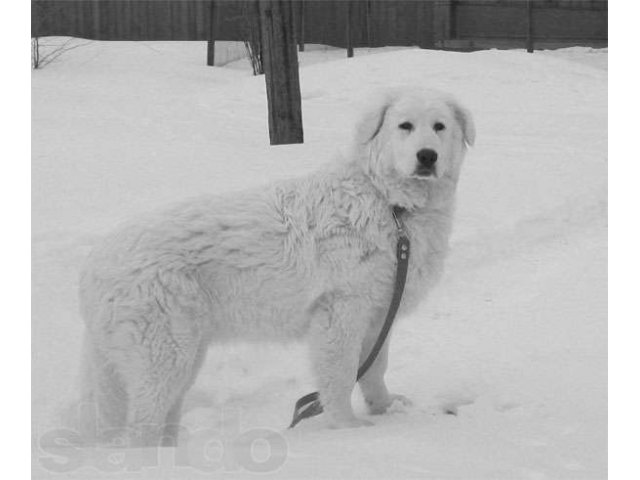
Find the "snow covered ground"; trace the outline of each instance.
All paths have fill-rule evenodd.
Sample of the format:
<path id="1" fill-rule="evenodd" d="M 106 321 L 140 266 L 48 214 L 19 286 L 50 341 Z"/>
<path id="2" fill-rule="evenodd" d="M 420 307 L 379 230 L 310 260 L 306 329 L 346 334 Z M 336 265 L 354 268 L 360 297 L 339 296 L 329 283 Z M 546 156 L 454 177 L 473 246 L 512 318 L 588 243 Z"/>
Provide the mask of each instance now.
<path id="1" fill-rule="evenodd" d="M 204 67 L 205 44 L 183 42 L 93 42 L 68 52 L 32 76 L 32 153 L 33 476 L 59 478 L 62 470 L 71 478 L 156 478 L 253 477 L 255 469 L 267 470 L 262 477 L 285 478 L 601 479 L 607 473 L 607 50 L 575 48 L 552 52 L 492 51 L 458 53 L 409 49 L 357 50 L 355 58 L 346 59 L 343 50 L 314 50 L 300 55 L 305 145 L 270 148 L 268 142 L 264 78 L 252 77 L 244 59 L 221 68 Z M 92 245 L 123 218 L 200 193 L 229 191 L 310 172 L 346 146 L 358 111 L 369 89 L 401 84 L 429 85 L 455 93 L 476 115 L 477 143 L 468 156 L 459 190 L 459 205 L 445 277 L 416 315 L 400 320 L 392 340 L 388 385 L 412 399 L 415 405 L 373 419 L 374 427 L 339 431 L 324 429 L 321 417 L 286 431 L 295 399 L 313 389 L 303 346 L 239 346 L 212 351 L 185 405 L 185 447 L 179 451 L 84 451 L 54 439 L 65 436 L 62 413 L 73 395 L 82 333 L 76 298 L 78 268 Z M 357 410 L 364 415 L 359 393 L 353 394 Z"/>

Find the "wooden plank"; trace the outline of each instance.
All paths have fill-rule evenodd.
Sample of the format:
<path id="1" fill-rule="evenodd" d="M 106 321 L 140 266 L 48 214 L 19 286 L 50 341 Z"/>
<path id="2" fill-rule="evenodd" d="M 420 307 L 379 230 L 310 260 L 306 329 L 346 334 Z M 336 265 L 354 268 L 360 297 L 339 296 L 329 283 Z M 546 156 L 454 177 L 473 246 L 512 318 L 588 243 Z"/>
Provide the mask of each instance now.
<path id="1" fill-rule="evenodd" d="M 527 39 L 526 44 L 527 52 L 532 53 L 534 52 L 534 33 L 533 10 L 533 0 L 527 0 L 526 3 L 527 27 Z"/>
<path id="2" fill-rule="evenodd" d="M 433 3 L 433 42 L 434 46 L 442 44 L 445 40 L 452 38 L 452 20 L 453 0 L 440 0 Z"/>

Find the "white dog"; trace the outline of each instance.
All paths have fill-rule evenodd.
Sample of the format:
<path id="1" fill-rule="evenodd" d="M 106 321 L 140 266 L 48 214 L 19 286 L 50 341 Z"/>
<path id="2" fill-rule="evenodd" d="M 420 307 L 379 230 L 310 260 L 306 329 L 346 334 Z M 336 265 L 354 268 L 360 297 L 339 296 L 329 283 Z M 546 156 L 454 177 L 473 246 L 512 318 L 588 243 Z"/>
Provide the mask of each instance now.
<path id="1" fill-rule="evenodd" d="M 229 196 L 198 198 L 120 229 L 91 254 L 80 281 L 81 307 L 87 330 L 84 355 L 84 400 L 97 405 L 99 428 L 125 427 L 136 432 L 136 440 L 143 444 L 154 444 L 179 421 L 182 399 L 194 381 L 209 346 L 237 339 L 252 341 L 286 341 L 308 338 L 319 395 L 330 426 L 349 427 L 370 423 L 354 416 L 350 400 L 359 364 L 366 358 L 378 334 L 388 308 L 395 281 L 397 234 L 391 207 L 404 206 L 403 218 L 412 246 L 407 282 L 399 313 L 406 313 L 416 305 L 441 273 L 451 227 L 455 191 L 466 146 L 473 143 L 475 132 L 470 113 L 448 95 L 434 91 L 395 89 L 379 96 L 357 128 L 353 156 L 313 175 Z M 371 413 L 383 413 L 396 397 L 388 392 L 383 379 L 387 363 L 387 345 L 359 384 Z"/>

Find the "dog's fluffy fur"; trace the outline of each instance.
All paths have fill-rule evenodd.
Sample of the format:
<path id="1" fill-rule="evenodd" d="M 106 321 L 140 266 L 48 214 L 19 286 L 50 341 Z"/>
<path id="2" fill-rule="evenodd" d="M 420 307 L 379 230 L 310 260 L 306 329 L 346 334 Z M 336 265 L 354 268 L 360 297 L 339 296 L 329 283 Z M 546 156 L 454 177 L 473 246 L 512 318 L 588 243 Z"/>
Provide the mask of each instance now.
<path id="1" fill-rule="evenodd" d="M 99 428 L 126 427 L 137 432 L 143 425 L 159 427 L 145 430 L 141 443 L 153 443 L 161 436 L 160 426 L 178 423 L 182 399 L 196 377 L 208 347 L 234 339 L 262 341 L 309 340 L 313 368 L 328 423 L 337 427 L 357 426 L 367 422 L 354 416 L 350 401 L 357 369 L 376 339 L 389 304 L 395 278 L 397 233 L 391 213 L 394 204 L 405 208 L 404 220 L 412 245 L 408 277 L 399 315 L 413 308 L 441 273 L 451 227 L 455 190 L 466 145 L 474 143 L 474 128 L 470 113 L 449 96 L 437 91 L 401 89 L 380 93 L 357 127 L 352 157 L 307 177 L 227 196 L 199 198 L 136 221 L 113 234 L 91 254 L 80 280 L 81 308 L 87 330 L 83 362 L 85 401 L 97 405 Z M 395 398 L 388 392 L 383 379 L 387 361 L 386 345 L 369 372 L 358 382 L 371 413 L 383 413 Z M 415 155 L 425 149 L 438 153 L 434 169 L 426 175 Z"/>

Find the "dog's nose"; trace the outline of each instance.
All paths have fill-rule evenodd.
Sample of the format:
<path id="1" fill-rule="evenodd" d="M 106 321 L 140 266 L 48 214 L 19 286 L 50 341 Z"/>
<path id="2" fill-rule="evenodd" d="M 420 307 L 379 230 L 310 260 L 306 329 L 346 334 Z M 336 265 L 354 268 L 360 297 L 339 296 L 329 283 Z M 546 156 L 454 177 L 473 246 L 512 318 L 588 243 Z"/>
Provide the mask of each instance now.
<path id="1" fill-rule="evenodd" d="M 422 166 L 427 167 L 432 167 L 437 160 L 437 152 L 431 149 L 422 149 L 417 152 L 417 157 L 418 161 Z"/>

